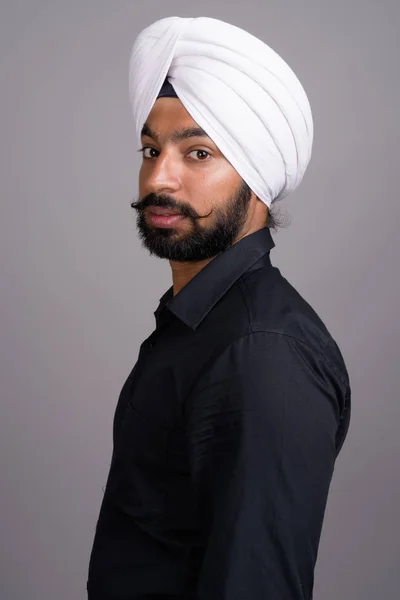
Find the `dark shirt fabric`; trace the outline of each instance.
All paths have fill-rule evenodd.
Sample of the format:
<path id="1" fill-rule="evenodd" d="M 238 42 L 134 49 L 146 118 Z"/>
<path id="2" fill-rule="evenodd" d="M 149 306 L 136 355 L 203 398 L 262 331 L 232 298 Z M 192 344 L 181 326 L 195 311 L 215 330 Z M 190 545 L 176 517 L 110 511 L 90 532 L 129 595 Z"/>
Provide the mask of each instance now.
<path id="1" fill-rule="evenodd" d="M 155 313 L 156 329 L 141 345 L 138 360 L 122 389 L 114 417 L 112 461 L 97 526 L 90 561 L 87 587 L 89 600 L 311 600 L 320 534 L 335 460 L 347 434 L 350 416 L 350 384 L 341 351 L 316 313 L 270 261 L 270 251 L 274 245 L 269 229 L 265 228 L 247 236 L 209 262 L 174 298 L 172 287 L 163 296 Z"/>

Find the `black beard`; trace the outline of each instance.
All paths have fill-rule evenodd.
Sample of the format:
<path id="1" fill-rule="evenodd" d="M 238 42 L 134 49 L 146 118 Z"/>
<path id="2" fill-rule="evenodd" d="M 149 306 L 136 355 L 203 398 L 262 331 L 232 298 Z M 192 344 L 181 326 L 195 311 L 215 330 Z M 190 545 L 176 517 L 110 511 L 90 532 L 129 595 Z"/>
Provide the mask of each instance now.
<path id="1" fill-rule="evenodd" d="M 201 227 L 200 220 L 210 215 L 200 216 L 190 207 L 183 204 L 179 204 L 167 195 L 160 195 L 150 194 L 140 201 L 130 205 L 138 211 L 137 220 L 138 233 L 144 247 L 148 249 L 151 255 L 178 262 L 197 262 L 212 258 L 231 247 L 240 233 L 246 221 L 251 197 L 251 191 L 247 184 L 243 181 L 237 193 L 221 208 L 215 209 L 215 222 L 208 228 Z M 166 208 L 176 209 L 179 213 L 192 221 L 191 231 L 180 233 L 174 228 L 159 228 L 149 225 L 143 211 L 147 206 L 160 206 Z"/>

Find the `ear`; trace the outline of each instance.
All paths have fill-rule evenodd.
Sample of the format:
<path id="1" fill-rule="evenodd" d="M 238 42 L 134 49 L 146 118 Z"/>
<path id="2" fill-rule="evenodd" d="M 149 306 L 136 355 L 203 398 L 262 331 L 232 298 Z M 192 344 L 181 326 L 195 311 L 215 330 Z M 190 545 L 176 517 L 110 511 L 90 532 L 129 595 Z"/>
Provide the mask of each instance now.
<path id="1" fill-rule="evenodd" d="M 269 211 L 268 207 L 259 197 L 254 194 L 253 195 L 254 199 L 256 200 L 255 207 L 255 212 L 257 215 L 257 219 L 259 219 L 261 223 L 263 223 L 268 224 L 269 216 Z"/>

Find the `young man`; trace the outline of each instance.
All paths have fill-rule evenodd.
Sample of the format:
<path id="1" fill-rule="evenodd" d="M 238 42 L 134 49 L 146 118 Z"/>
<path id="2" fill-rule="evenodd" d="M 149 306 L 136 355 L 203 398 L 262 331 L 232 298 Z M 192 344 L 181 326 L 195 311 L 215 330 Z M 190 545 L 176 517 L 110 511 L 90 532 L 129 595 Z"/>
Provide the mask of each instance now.
<path id="1" fill-rule="evenodd" d="M 270 251 L 274 246 L 269 229 L 269 206 L 299 185 L 311 156 L 312 119 L 307 97 L 295 74 L 268 46 L 242 30 L 212 19 L 176 19 L 163 19 L 144 30 L 137 39 L 131 56 L 131 99 L 143 157 L 139 181 L 139 200 L 133 204 L 141 240 L 151 253 L 170 261 L 173 285 L 161 299 L 155 314 L 156 329 L 142 344 L 137 362 L 123 387 L 115 413 L 112 462 L 97 527 L 89 568 L 88 593 L 90 600 L 184 599 L 188 600 L 310 600 L 319 541 L 334 463 L 346 436 L 350 417 L 350 385 L 340 350 L 316 313 L 270 262 Z"/>

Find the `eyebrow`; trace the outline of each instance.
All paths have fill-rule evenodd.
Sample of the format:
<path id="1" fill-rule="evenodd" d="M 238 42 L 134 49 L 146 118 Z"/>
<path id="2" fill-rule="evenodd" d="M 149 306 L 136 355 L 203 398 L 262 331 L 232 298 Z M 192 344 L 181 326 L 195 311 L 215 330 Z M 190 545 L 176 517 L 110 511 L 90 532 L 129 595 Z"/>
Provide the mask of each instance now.
<path id="1" fill-rule="evenodd" d="M 176 142 L 182 141 L 194 137 L 209 137 L 207 133 L 203 129 L 199 127 L 193 127 L 174 131 L 167 139 L 167 141 Z M 143 127 L 141 132 L 141 136 L 145 136 L 150 137 L 158 143 L 161 137 L 155 132 L 151 130 L 146 122 Z"/>

